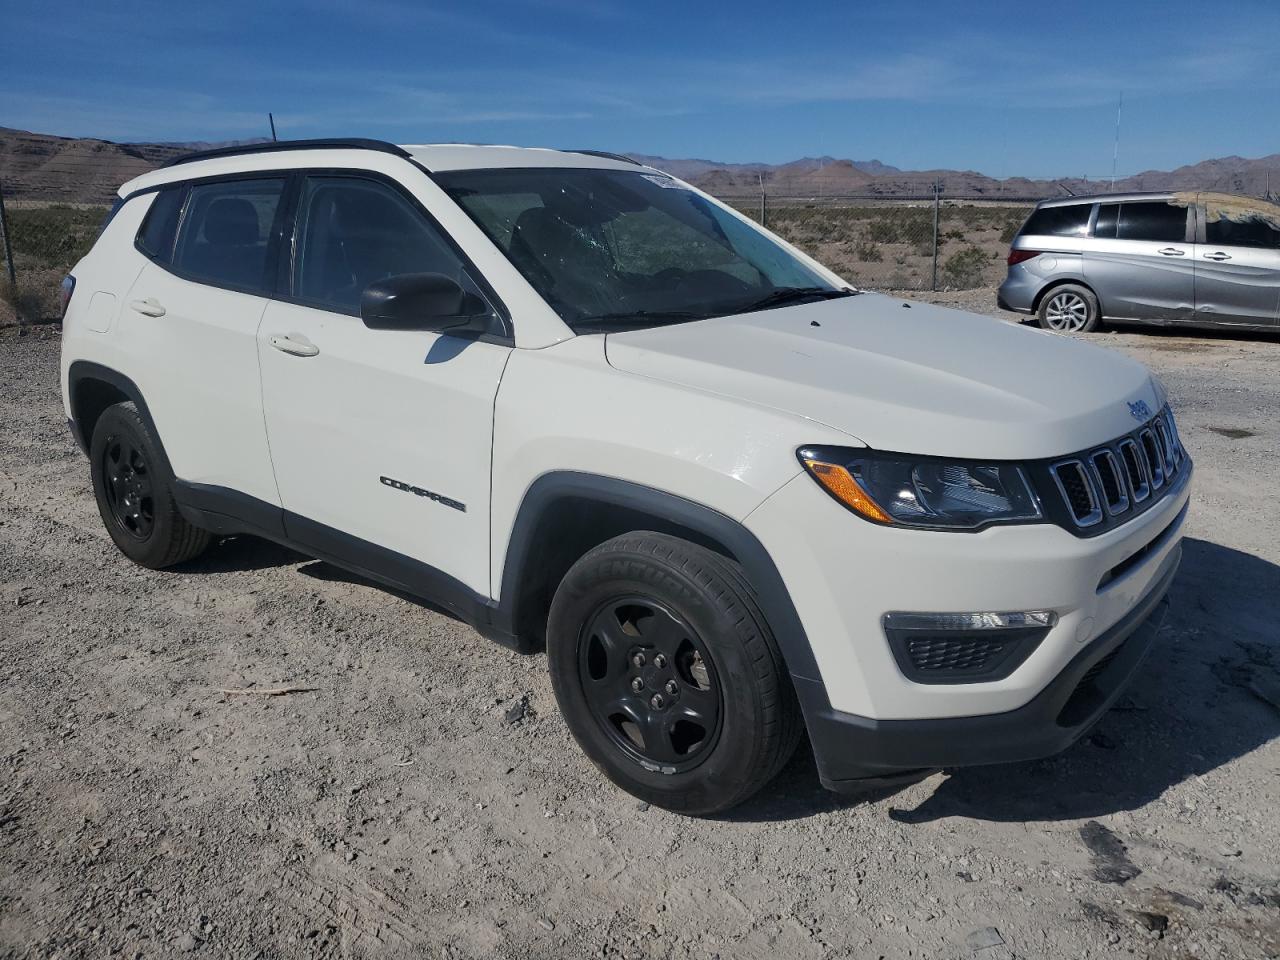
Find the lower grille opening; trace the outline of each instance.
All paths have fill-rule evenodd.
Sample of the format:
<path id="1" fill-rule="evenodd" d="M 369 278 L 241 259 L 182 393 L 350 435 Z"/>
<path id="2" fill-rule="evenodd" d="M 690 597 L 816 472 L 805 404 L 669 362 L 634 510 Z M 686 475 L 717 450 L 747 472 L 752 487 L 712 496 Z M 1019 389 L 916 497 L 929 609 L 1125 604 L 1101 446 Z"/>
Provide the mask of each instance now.
<path id="1" fill-rule="evenodd" d="M 1188 510 L 1185 504 L 1179 514 L 1148 543 L 1105 573 L 1099 582 L 1097 590 L 1101 590 L 1109 584 L 1122 577 L 1141 564 L 1157 549 L 1162 546 L 1172 529 L 1180 523 Z"/>

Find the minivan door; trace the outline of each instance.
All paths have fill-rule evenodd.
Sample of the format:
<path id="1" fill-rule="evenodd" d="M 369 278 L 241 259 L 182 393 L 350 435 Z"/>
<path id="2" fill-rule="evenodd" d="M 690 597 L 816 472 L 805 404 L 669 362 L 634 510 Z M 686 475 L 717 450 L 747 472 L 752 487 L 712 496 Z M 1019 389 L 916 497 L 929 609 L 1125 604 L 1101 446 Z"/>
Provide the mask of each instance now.
<path id="1" fill-rule="evenodd" d="M 1199 206 L 1202 225 L 1195 255 L 1196 269 L 1195 286 L 1197 322 L 1238 324 L 1263 327 L 1280 326 L 1280 220 L 1274 220 L 1263 210 L 1252 216 L 1233 203 L 1229 209 L 1210 201 Z M 1280 217 L 1280 208 L 1274 216 Z"/>
<path id="2" fill-rule="evenodd" d="M 258 342 L 267 430 L 289 539 L 446 603 L 459 581 L 481 598 L 489 595 L 489 506 L 494 402 L 510 346 L 422 331 L 368 329 L 359 317 L 360 294 L 373 282 L 404 273 L 443 273 L 483 297 L 460 253 L 417 203 L 396 185 L 356 172 L 302 177 L 293 237 L 289 302 L 272 302 L 267 308 Z"/>
<path id="3" fill-rule="evenodd" d="M 1194 313 L 1194 247 L 1189 230 L 1192 218 L 1189 208 L 1160 200 L 1099 204 L 1092 240 L 1087 246 L 1084 261 L 1085 276 L 1099 298 L 1103 315 L 1108 318 L 1166 322 L 1191 321 Z"/>

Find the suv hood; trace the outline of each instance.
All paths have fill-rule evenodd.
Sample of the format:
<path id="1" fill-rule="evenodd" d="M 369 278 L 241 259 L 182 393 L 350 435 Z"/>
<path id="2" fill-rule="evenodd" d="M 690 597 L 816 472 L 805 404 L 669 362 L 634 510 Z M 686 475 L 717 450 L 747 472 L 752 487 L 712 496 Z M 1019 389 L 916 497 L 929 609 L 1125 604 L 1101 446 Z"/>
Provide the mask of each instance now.
<path id="1" fill-rule="evenodd" d="M 1061 456 L 1116 437 L 1137 426 L 1129 405 L 1142 401 L 1153 415 L 1165 403 L 1162 391 L 1143 365 L 1116 352 L 1081 341 L 953 309 L 866 293 L 846 298 L 606 336 L 606 357 L 616 369 L 766 406 L 825 424 L 871 447 L 888 451 L 964 458 L 1033 459 Z"/>

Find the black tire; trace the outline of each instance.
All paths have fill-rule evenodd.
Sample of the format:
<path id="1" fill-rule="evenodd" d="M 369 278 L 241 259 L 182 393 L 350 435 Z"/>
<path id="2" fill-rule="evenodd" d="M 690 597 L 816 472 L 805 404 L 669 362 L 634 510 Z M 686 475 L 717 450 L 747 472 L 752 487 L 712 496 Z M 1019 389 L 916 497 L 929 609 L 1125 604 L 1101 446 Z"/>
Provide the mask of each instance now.
<path id="1" fill-rule="evenodd" d="M 1060 333 L 1096 332 L 1102 326 L 1099 303 L 1094 293 L 1083 285 L 1067 283 L 1052 288 L 1042 297 L 1036 316 L 1038 325 L 1045 329 Z"/>
<path id="2" fill-rule="evenodd" d="M 737 564 L 700 546 L 661 533 L 637 532 L 615 538 L 589 551 L 572 566 L 557 589 L 550 611 L 547 644 L 551 678 L 561 712 L 582 750 L 614 783 L 643 801 L 689 815 L 717 814 L 738 805 L 764 787 L 791 758 L 800 736 L 803 723 L 784 661 L 751 588 Z"/>
<path id="3" fill-rule="evenodd" d="M 148 568 L 161 569 L 193 558 L 205 550 L 211 539 L 208 532 L 189 523 L 180 513 L 172 494 L 172 480 L 157 442 L 132 401 L 108 407 L 96 422 L 90 447 L 91 476 L 95 496 L 104 525 L 118 548 L 133 561 Z"/>

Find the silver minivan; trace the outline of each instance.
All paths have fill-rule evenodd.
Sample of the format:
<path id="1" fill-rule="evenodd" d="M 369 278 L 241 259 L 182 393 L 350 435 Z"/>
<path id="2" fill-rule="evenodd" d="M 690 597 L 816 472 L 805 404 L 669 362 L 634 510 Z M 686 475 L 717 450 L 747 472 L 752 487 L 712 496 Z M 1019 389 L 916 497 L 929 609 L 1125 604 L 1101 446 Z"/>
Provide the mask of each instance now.
<path id="1" fill-rule="evenodd" d="M 1070 198 L 1040 202 L 1014 239 L 1008 258 L 1008 274 L 996 297 L 1000 307 L 1034 315 L 1041 327 L 1062 332 L 1094 331 L 1105 321 L 1280 330 L 1280 206 L 1257 199 L 1210 193 L 1133 193 Z"/>

